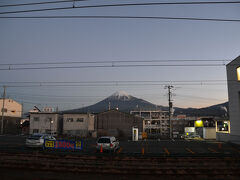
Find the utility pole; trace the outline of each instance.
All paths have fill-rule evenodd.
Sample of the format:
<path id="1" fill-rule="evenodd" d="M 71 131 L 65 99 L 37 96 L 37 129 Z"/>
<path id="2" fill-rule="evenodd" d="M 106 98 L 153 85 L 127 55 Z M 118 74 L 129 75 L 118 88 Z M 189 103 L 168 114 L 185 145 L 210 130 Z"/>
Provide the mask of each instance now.
<path id="1" fill-rule="evenodd" d="M 168 95 L 169 109 L 168 107 L 169 115 L 169 138 L 173 139 L 172 138 L 172 124 L 171 120 L 172 110 L 173 105 L 172 100 L 172 94 L 171 89 L 172 91 L 173 87 L 172 85 L 169 85 L 165 87 L 168 88 Z"/>
<path id="2" fill-rule="evenodd" d="M 5 104 L 6 90 L 6 86 L 3 86 L 4 90 L 3 95 L 2 111 L 1 122 L 1 134 L 3 134 L 4 130 L 3 125 L 4 127 L 4 114 Z"/>

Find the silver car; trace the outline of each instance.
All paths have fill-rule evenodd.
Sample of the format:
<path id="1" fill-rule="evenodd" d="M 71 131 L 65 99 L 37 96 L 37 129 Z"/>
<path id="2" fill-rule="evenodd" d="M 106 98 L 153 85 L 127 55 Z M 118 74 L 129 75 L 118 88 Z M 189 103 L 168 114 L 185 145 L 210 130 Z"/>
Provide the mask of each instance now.
<path id="1" fill-rule="evenodd" d="M 102 151 L 100 150 L 105 151 L 111 151 L 115 152 L 119 147 L 119 141 L 113 136 L 105 136 L 101 137 L 97 140 L 96 145 L 97 152 L 98 151 Z"/>
<path id="2" fill-rule="evenodd" d="M 51 136 L 53 135 L 43 134 L 33 134 L 27 138 L 26 141 L 26 146 L 29 147 L 43 147 L 44 143 L 44 140 L 56 140 L 55 137 Z"/>

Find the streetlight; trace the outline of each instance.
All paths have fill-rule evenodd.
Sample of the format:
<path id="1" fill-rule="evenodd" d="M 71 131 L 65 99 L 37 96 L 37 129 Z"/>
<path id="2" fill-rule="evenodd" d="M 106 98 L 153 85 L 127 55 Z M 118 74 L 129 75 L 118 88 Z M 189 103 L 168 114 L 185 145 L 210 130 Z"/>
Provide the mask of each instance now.
<path id="1" fill-rule="evenodd" d="M 52 118 L 49 118 L 50 126 L 50 135 L 52 135 L 52 130 L 51 129 L 53 122 Z"/>

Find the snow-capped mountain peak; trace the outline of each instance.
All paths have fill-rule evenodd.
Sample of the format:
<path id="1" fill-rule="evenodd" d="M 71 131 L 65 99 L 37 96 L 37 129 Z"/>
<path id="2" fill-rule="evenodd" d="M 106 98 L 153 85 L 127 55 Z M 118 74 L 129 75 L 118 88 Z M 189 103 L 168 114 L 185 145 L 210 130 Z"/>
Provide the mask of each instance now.
<path id="1" fill-rule="evenodd" d="M 130 99 L 131 97 L 127 92 L 123 91 L 118 91 L 116 92 L 110 96 L 110 98 L 121 99 Z"/>

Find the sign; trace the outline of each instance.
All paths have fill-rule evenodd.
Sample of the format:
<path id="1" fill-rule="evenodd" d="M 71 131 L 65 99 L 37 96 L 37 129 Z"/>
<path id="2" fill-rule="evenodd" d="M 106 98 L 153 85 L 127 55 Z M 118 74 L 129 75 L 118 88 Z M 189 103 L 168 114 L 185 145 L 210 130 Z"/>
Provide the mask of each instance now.
<path id="1" fill-rule="evenodd" d="M 82 141 L 77 141 L 61 140 L 45 140 L 44 143 L 44 148 L 47 149 L 57 149 L 72 150 L 82 150 Z"/>
<path id="2" fill-rule="evenodd" d="M 144 132 L 142 134 L 142 139 L 147 139 L 147 134 L 148 133 Z"/>

